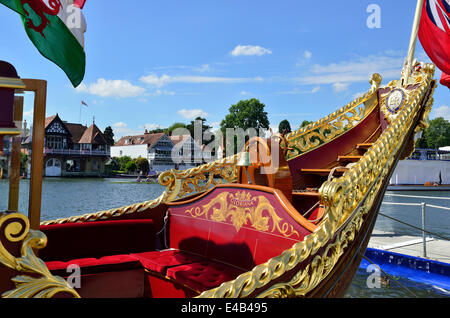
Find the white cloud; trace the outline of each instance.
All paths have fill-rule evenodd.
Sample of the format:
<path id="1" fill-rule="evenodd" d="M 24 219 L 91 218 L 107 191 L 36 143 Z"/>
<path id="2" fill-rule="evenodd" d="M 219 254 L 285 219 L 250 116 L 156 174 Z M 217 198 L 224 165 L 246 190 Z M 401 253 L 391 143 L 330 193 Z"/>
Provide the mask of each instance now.
<path id="1" fill-rule="evenodd" d="M 430 117 L 435 118 L 439 117 L 443 117 L 446 120 L 450 121 L 450 107 L 445 105 L 444 105 L 437 108 L 433 108 L 432 112 Z"/>
<path id="2" fill-rule="evenodd" d="M 348 83 L 344 83 L 338 82 L 333 84 L 333 88 L 335 92 L 341 92 L 347 90 L 349 85 Z"/>
<path id="3" fill-rule="evenodd" d="M 199 67 L 194 68 L 194 70 L 198 72 L 203 73 L 211 71 L 211 68 L 209 64 L 204 64 Z"/>
<path id="4" fill-rule="evenodd" d="M 117 122 L 119 123 L 114 123 L 112 126 L 115 128 L 126 128 L 127 126 L 127 124 L 123 122 Z"/>
<path id="5" fill-rule="evenodd" d="M 148 123 L 142 126 L 140 126 L 138 127 L 145 130 L 146 128 L 149 131 L 157 129 L 162 129 L 162 126 L 158 124 L 152 123 Z"/>
<path id="6" fill-rule="evenodd" d="M 25 118 L 29 118 L 33 119 L 34 111 L 34 109 L 29 109 L 31 110 L 25 111 L 23 113 L 23 117 Z"/>
<path id="7" fill-rule="evenodd" d="M 127 124 L 123 122 L 117 122 L 112 125 L 113 130 L 114 134 L 114 140 L 118 140 L 124 136 L 131 136 L 143 134 L 144 131 L 141 128 L 140 130 L 134 129 L 129 128 Z"/>
<path id="8" fill-rule="evenodd" d="M 239 83 L 252 82 L 263 81 L 263 78 L 259 77 L 249 78 L 237 78 L 223 77 L 201 76 L 170 76 L 166 74 L 159 77 L 154 74 L 149 74 L 151 75 L 141 77 L 140 80 L 145 83 L 151 85 L 159 87 L 172 83 L 192 83 L 196 84 L 203 83 Z"/>
<path id="9" fill-rule="evenodd" d="M 209 114 L 200 109 L 193 109 L 189 110 L 185 109 L 183 109 L 177 112 L 177 113 L 183 117 L 187 119 L 193 119 L 199 117 L 206 118 L 208 115 Z"/>
<path id="10" fill-rule="evenodd" d="M 384 79 L 392 79 L 400 77 L 404 59 L 405 58 L 391 52 L 386 52 L 385 54 L 371 55 L 364 57 L 358 57 L 352 60 L 344 61 L 322 65 L 318 64 L 313 65 L 308 70 L 308 74 L 313 74 L 296 78 L 295 80 L 302 84 L 307 85 L 336 84 L 338 85 L 334 88 L 342 89 L 345 87 L 338 83 L 368 82 L 373 73 L 380 73 Z"/>
<path id="11" fill-rule="evenodd" d="M 231 53 L 234 56 L 242 56 L 240 55 L 248 56 L 252 56 L 254 55 L 261 56 L 265 54 L 272 54 L 272 51 L 263 47 L 259 46 L 243 45 L 237 45 Z"/>
<path id="12" fill-rule="evenodd" d="M 277 92 L 277 94 L 286 95 L 292 95 L 309 94 L 313 94 L 319 91 L 320 90 L 320 86 L 317 86 L 310 90 L 300 90 L 299 88 L 295 88 L 289 91 L 285 91 Z"/>
<path id="13" fill-rule="evenodd" d="M 156 96 L 165 95 L 170 96 L 174 96 L 176 93 L 172 91 L 161 90 L 159 89 L 157 90 L 151 95 Z"/>
<path id="14" fill-rule="evenodd" d="M 310 60 L 312 56 L 312 53 L 310 51 L 306 50 L 303 55 L 304 58 L 308 60 Z"/>
<path id="15" fill-rule="evenodd" d="M 125 136 L 130 136 L 143 135 L 146 129 L 150 131 L 156 129 L 161 129 L 162 127 L 161 125 L 153 123 L 146 123 L 148 124 L 138 126 L 138 129 L 134 129 L 127 126 L 129 125 L 124 122 L 117 122 L 112 125 L 113 131 L 115 136 L 114 137 L 115 140 L 119 140 L 121 138 Z"/>
<path id="16" fill-rule="evenodd" d="M 76 89 L 77 92 L 83 93 L 87 93 L 103 97 L 120 97 L 120 98 L 141 96 L 145 92 L 145 88 L 133 85 L 129 81 L 125 80 L 108 80 L 101 78 L 95 83 L 88 85 L 83 83 L 79 85 Z"/>
<path id="17" fill-rule="evenodd" d="M 311 92 L 311 93 L 315 93 L 319 91 L 320 90 L 320 86 L 316 86 L 318 87 L 314 87 Z"/>

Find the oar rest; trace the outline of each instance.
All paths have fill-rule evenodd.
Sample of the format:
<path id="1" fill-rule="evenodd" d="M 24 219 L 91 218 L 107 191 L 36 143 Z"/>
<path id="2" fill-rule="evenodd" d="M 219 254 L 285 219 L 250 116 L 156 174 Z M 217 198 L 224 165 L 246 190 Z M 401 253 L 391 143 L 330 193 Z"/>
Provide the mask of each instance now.
<path id="1" fill-rule="evenodd" d="M 257 186 L 229 185 L 220 185 L 201 196 L 184 202 L 169 203 L 168 213 L 169 217 L 166 231 L 167 251 L 161 251 L 160 260 L 151 260 L 151 264 L 146 268 L 156 276 L 163 276 L 183 286 L 188 287 L 199 292 L 219 286 L 223 282 L 236 278 L 239 274 L 250 270 L 255 266 L 265 262 L 281 253 L 303 239 L 314 231 L 317 227 L 298 214 L 280 190 Z M 151 258 L 156 257 L 152 253 Z"/>

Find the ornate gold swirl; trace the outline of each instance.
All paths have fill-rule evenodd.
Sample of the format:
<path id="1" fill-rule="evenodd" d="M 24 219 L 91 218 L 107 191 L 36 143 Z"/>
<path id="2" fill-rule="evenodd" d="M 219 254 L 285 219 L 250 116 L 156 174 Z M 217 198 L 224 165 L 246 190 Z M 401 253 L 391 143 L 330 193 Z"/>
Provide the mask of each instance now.
<path id="1" fill-rule="evenodd" d="M 376 93 L 381 83 L 381 76 L 378 74 L 373 74 L 370 80 L 372 86 L 370 90 L 360 97 L 333 113 L 309 125 L 291 133 L 286 136 L 288 150 L 286 156 L 287 160 L 293 159 L 322 145 L 336 138 L 355 126 L 368 115 L 377 104 Z"/>
<path id="2" fill-rule="evenodd" d="M 192 217 L 197 218 L 203 217 L 216 222 L 227 222 L 229 219 L 238 233 L 244 225 L 250 226 L 259 231 L 274 233 L 276 229 L 280 235 L 287 237 L 295 236 L 299 238 L 299 234 L 292 225 L 285 222 L 278 216 L 268 199 L 264 196 L 260 196 L 252 197 L 249 192 L 244 191 L 234 194 L 227 192 L 223 192 L 218 195 L 209 202 L 201 207 L 194 207 L 184 211 Z M 269 228 L 269 221 L 272 221 L 272 229 Z"/>
<path id="3" fill-rule="evenodd" d="M 78 293 L 63 279 L 52 275 L 43 261 L 38 258 L 34 253 L 33 249 L 41 249 L 45 247 L 47 243 L 47 238 L 42 232 L 30 230 L 28 218 L 18 213 L 10 214 L 0 213 L 0 233 L 2 237 L 12 243 L 22 242 L 20 257 L 14 256 L 7 250 L 2 242 L 0 242 L 0 263 L 16 271 L 31 274 L 31 276 L 25 275 L 17 276 L 11 279 L 17 287 L 13 290 L 2 293 L 2 298 L 49 298 L 59 293 L 66 293 L 75 297 L 79 297 Z"/>

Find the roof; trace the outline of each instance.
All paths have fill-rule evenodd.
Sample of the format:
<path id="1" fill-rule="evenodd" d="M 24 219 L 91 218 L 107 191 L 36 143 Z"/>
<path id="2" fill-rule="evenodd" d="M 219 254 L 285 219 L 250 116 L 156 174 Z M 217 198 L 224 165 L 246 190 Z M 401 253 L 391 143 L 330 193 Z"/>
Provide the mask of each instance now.
<path id="1" fill-rule="evenodd" d="M 155 133 L 153 134 L 146 134 L 134 136 L 125 136 L 115 143 L 115 146 L 122 146 L 141 145 L 149 145 L 147 146 L 152 147 L 166 134 L 162 133 Z M 128 144 L 126 141 L 129 140 Z"/>
<path id="2" fill-rule="evenodd" d="M 49 127 L 47 126 L 51 124 L 56 117 L 58 117 L 58 114 L 55 115 L 50 117 L 45 118 L 45 128 Z"/>
<path id="3" fill-rule="evenodd" d="M 72 136 L 72 142 L 75 143 L 79 143 L 79 142 L 87 128 L 86 126 L 79 124 L 69 123 L 67 123 L 65 124 Z"/>
<path id="4" fill-rule="evenodd" d="M 91 144 L 107 144 L 106 140 L 99 128 L 93 123 L 90 127 L 85 130 L 81 138 L 78 143 Z"/>
<path id="5" fill-rule="evenodd" d="M 176 136 L 171 136 L 169 137 L 173 143 L 175 145 L 176 145 L 181 142 L 183 142 L 191 139 L 191 135 L 178 135 Z"/>
<path id="6" fill-rule="evenodd" d="M 107 144 L 106 139 L 100 129 L 93 123 L 89 128 L 81 124 L 63 122 L 60 118 L 58 114 L 50 117 L 45 118 L 45 129 L 57 118 L 66 128 L 69 132 L 71 136 L 71 141 L 76 144 L 82 143 L 87 144 L 102 144 L 100 145 Z"/>

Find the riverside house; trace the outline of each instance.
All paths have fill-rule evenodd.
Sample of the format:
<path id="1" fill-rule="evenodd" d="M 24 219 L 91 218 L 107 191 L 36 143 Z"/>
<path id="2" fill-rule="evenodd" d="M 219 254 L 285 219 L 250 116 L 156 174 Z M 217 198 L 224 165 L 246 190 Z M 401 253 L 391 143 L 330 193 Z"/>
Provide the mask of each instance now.
<path id="1" fill-rule="evenodd" d="M 190 135 L 174 136 L 168 136 L 163 133 L 150 133 L 147 130 L 143 135 L 129 136 L 125 136 L 118 140 L 111 149 L 111 157 L 119 157 L 128 156 L 135 160 L 140 157 L 148 159 L 151 173 L 160 173 L 172 169 L 183 170 L 198 166 L 203 161 L 202 152 L 202 147 L 198 145 Z"/>
<path id="2" fill-rule="evenodd" d="M 94 123 L 88 127 L 80 124 L 63 122 L 57 113 L 56 115 L 46 118 L 45 123 L 44 167 L 44 175 L 47 177 L 100 177 L 105 175 L 105 164 L 110 158 L 110 148 L 103 134 L 98 127 Z M 31 150 L 31 135 L 23 142 L 22 146 L 26 152 Z"/>

